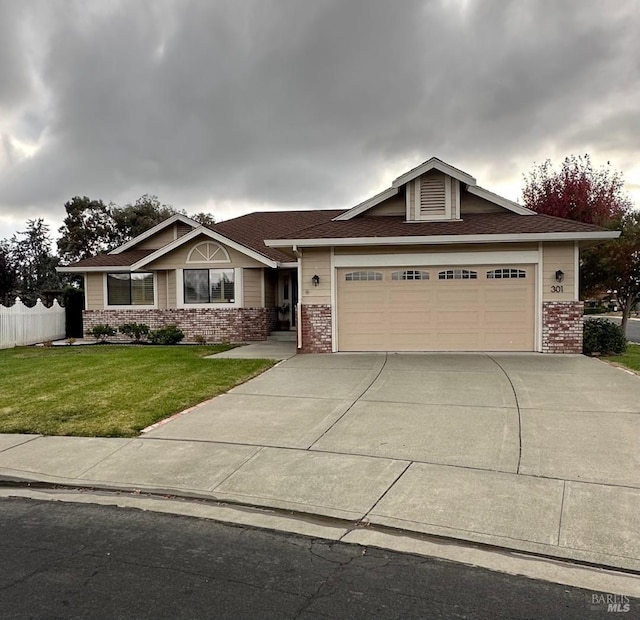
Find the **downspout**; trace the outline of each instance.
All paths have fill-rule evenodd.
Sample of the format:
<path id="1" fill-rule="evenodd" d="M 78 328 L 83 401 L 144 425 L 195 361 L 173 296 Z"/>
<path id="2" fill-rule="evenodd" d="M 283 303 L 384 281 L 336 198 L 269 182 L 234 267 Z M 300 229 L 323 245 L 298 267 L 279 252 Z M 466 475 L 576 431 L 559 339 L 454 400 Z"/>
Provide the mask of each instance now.
<path id="1" fill-rule="evenodd" d="M 297 271 L 298 293 L 295 310 L 296 314 L 296 331 L 297 349 L 302 350 L 302 335 L 301 298 L 303 293 L 302 288 L 302 252 L 298 249 L 297 245 L 293 245 L 293 251 L 297 258 Z"/>

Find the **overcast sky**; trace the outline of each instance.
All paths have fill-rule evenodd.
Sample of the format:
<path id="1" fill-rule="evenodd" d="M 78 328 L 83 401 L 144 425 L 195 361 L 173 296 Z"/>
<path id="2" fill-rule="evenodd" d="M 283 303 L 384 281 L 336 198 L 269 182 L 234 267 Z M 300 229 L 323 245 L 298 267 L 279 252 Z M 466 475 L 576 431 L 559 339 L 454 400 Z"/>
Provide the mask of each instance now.
<path id="1" fill-rule="evenodd" d="M 559 163 L 565 155 L 589 153 L 597 165 L 609 162 L 625 175 L 627 191 L 640 206 L 640 3 L 636 0 L 185 0 L 0 0 L 0 240 L 23 228 L 27 218 L 44 217 L 55 231 L 64 217 L 64 203 L 77 194 L 123 205 L 148 192 L 187 212 L 210 211 L 219 221 L 257 209 L 346 208 L 389 186 L 394 177 L 434 155 L 474 175 L 479 184 L 512 199 L 519 199 L 523 174 L 548 157 Z"/>

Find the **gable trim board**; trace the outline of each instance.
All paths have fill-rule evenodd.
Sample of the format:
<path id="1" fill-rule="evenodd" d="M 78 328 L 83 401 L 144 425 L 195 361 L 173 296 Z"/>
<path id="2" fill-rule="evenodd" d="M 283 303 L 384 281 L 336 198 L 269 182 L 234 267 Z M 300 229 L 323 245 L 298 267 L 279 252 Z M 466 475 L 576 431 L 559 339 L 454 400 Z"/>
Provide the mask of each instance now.
<path id="1" fill-rule="evenodd" d="M 332 219 L 335 221 L 342 221 L 349 220 L 374 207 L 380 204 L 386 200 L 398 194 L 398 188 L 393 187 L 387 189 L 355 206 L 344 213 Z"/>
<path id="2" fill-rule="evenodd" d="M 228 246 L 265 265 L 274 268 L 278 267 L 278 263 L 253 250 L 203 226 L 201 226 L 180 237 L 172 242 L 157 250 L 151 254 L 131 265 L 131 270 L 138 270 L 166 254 L 203 234 L 218 242 Z"/>
<path id="3" fill-rule="evenodd" d="M 432 170 L 436 170 L 461 182 L 472 186 L 476 184 L 476 179 L 467 173 L 448 164 L 437 158 L 433 157 L 425 162 L 398 177 L 392 183 L 392 187 L 397 188 L 415 179 Z"/>
<path id="4" fill-rule="evenodd" d="M 149 238 L 171 225 L 179 221 L 195 228 L 201 227 L 201 224 L 182 214 L 175 214 L 167 219 L 141 234 L 109 252 L 109 254 L 119 254 L 137 245 L 143 241 Z"/>
<path id="5" fill-rule="evenodd" d="M 470 193 L 481 198 L 510 210 L 520 215 L 536 215 L 536 212 L 529 209 L 515 202 L 502 197 L 479 186 L 469 186 L 465 189 Z"/>

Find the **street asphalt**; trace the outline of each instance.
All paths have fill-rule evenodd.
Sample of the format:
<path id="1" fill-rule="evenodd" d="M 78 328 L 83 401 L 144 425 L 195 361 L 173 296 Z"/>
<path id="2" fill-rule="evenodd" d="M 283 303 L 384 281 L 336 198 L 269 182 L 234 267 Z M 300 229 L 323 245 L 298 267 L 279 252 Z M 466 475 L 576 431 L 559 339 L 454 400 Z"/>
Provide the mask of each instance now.
<path id="1" fill-rule="evenodd" d="M 556 620 L 597 620 L 612 617 L 606 599 L 610 592 L 594 592 L 436 559 L 235 525 L 224 525 L 207 520 L 122 508 L 20 499 L 4 499 L 0 501 L 0 528 L 3 534 L 0 544 L 0 613 L 3 618 L 22 619 L 68 618 L 169 619 L 225 618 L 288 619 L 347 618 L 351 619 L 468 618 L 490 620 L 521 618 L 552 618 Z M 640 599 L 618 593 L 615 598 L 624 618 L 639 617 Z"/>
<path id="2" fill-rule="evenodd" d="M 498 548 L 640 573 L 640 378 L 597 360 L 577 355 L 506 354 L 379 354 L 299 355 L 286 360 L 264 374 L 133 439 L 0 435 L 0 476 L 4 481 L 32 482 L 206 499 L 215 503 L 221 520 L 246 519 L 241 506 L 257 507 L 268 512 L 268 526 L 366 545 L 399 548 L 482 564 L 475 551 Z M 455 558 L 450 542 L 468 546 Z M 593 588 L 609 578 L 599 573 Z M 450 541 L 446 550 L 436 541 Z M 278 513 L 288 516 L 278 524 Z"/>

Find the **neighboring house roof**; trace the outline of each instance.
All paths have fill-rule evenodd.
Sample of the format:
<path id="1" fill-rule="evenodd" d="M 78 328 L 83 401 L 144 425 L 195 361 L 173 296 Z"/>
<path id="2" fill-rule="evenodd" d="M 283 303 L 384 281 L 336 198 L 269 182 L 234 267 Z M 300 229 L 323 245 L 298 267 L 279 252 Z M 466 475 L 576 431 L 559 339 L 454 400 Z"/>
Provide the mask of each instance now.
<path id="1" fill-rule="evenodd" d="M 501 213 L 467 214 L 463 220 L 406 222 L 403 216 L 369 216 L 345 221 L 335 220 L 300 230 L 288 238 L 279 237 L 264 240 L 269 247 L 289 247 L 293 245 L 333 245 L 336 241 L 343 244 L 363 242 L 368 244 L 376 242 L 395 243 L 433 243 L 486 241 L 576 239 L 601 239 L 618 237 L 619 231 L 611 232 L 594 225 L 539 214 L 533 217 L 526 217 L 510 212 Z"/>

